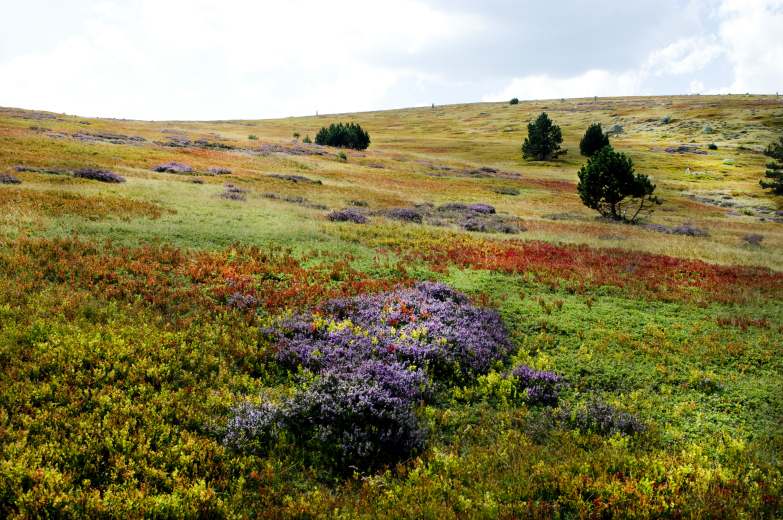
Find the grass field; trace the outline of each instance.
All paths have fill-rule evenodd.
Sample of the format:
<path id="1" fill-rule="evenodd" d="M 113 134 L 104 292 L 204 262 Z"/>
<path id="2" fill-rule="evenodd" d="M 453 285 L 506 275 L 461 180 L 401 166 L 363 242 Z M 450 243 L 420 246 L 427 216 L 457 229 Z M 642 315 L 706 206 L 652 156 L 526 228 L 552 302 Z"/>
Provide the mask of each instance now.
<path id="1" fill-rule="evenodd" d="M 154 122 L 99 119 L 0 108 L 0 169 L 22 182 L 0 187 L 0 517 L 137 517 L 600 518 L 617 517 L 780 518 L 783 507 L 783 202 L 758 187 L 766 162 L 762 150 L 783 132 L 783 100 L 774 96 L 691 96 L 561 100 L 507 104 L 476 104 L 262 121 Z M 512 349 L 486 369 L 455 379 L 437 379 L 433 393 L 415 404 L 415 418 L 427 433 L 423 448 L 398 463 L 370 470 L 335 471 L 308 447 L 282 441 L 258 453 L 225 442 L 227 425 L 242 403 L 282 402 L 318 379 L 317 372 L 281 364 L 265 328 L 334 299 L 388 291 L 424 281 L 442 282 L 501 315 Z M 634 226 L 602 220 L 582 205 L 576 191 L 580 136 L 592 121 L 623 128 L 612 136 L 613 147 L 632 156 L 637 170 L 652 176 L 663 203 L 648 220 Z M 525 162 L 519 152 L 528 122 L 544 110 L 562 127 L 567 154 L 552 162 Z M 335 121 L 356 121 L 371 133 L 372 145 L 364 152 L 344 152 L 300 142 Z M 564 377 L 556 405 L 542 406 L 528 399 L 509 372 L 523 365 Z M 465 231 L 462 212 L 438 209 L 452 203 L 490 204 L 507 233 Z M 579 421 L 596 401 L 606 406 L 609 422 L 624 417 L 639 427 L 621 431 Z M 127 180 L 111 185 L 72 175 L 80 168 L 107 169 Z M 350 207 L 368 216 L 368 224 L 329 221 L 328 212 Z M 154 166 L 172 161 L 190 166 L 193 172 L 156 172 Z M 412 208 L 424 217 L 421 223 L 394 217 L 396 208 Z M 663 232 L 685 227 L 697 233 Z"/>

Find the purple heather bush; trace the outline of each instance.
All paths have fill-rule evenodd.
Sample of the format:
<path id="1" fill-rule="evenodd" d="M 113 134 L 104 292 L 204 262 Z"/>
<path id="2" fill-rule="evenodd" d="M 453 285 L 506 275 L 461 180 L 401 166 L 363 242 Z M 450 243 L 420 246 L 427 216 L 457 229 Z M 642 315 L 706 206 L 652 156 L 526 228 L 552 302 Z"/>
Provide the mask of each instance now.
<path id="1" fill-rule="evenodd" d="M 347 209 L 338 210 L 330 212 L 327 217 L 330 221 L 337 222 L 350 222 L 358 224 L 364 224 L 368 222 L 368 218 L 364 215 L 356 210 L 351 208 L 345 208 Z"/>
<path id="2" fill-rule="evenodd" d="M 153 167 L 153 171 L 159 172 L 174 173 L 193 173 L 193 168 L 186 164 L 181 163 L 177 162 L 169 162 L 167 163 L 160 164 Z"/>
<path id="3" fill-rule="evenodd" d="M 594 399 L 578 410 L 569 418 L 572 426 L 586 433 L 597 433 L 603 435 L 611 435 L 618 434 L 626 436 L 631 436 L 643 432 L 646 428 L 638 417 L 630 413 L 621 411 L 599 399 Z"/>
<path id="4" fill-rule="evenodd" d="M 331 371 L 326 372 L 308 387 L 277 405 L 266 403 L 257 406 L 245 404 L 236 409 L 228 425 L 225 441 L 227 445 L 262 455 L 278 442 L 283 431 L 288 441 L 305 450 L 308 458 L 340 473 L 350 473 L 356 470 L 367 471 L 394 464 L 419 452 L 425 445 L 426 433 L 420 426 L 414 411 L 414 402 L 409 398 L 415 385 L 407 386 L 405 381 L 418 383 L 415 373 L 404 370 L 399 374 L 393 369 L 387 374 L 381 366 L 374 366 L 366 373 L 361 369 L 344 373 Z M 397 379 L 394 375 L 403 375 L 403 379 Z"/>
<path id="5" fill-rule="evenodd" d="M 496 311 L 473 306 L 466 296 L 443 284 L 424 282 L 412 288 L 404 288 L 384 293 L 332 300 L 316 311 L 294 316 L 272 332 L 272 338 L 277 344 L 279 360 L 294 368 L 300 365 L 313 370 L 355 363 L 368 358 L 412 364 L 423 368 L 438 381 L 455 382 L 477 374 L 486 373 L 496 361 L 505 358 L 511 350 L 505 327 Z"/>
<path id="6" fill-rule="evenodd" d="M 227 175 L 232 173 L 232 170 L 230 168 L 220 167 L 211 167 L 208 169 L 208 173 L 215 175 Z"/>
<path id="7" fill-rule="evenodd" d="M 243 189 L 232 184 L 224 184 L 224 191 L 220 195 L 223 199 L 238 201 L 242 201 L 246 200 L 246 196 L 247 190 Z"/>
<path id="8" fill-rule="evenodd" d="M 419 211 L 409 208 L 393 208 L 386 211 L 385 214 L 388 218 L 405 222 L 422 223 L 423 217 Z"/>
<path id="9" fill-rule="evenodd" d="M 526 402 L 531 405 L 556 406 L 558 402 L 559 390 L 565 383 L 564 379 L 560 376 L 552 372 L 535 370 L 523 365 L 518 367 L 513 370 L 512 375 L 515 379 L 517 389 L 524 392 Z"/>
<path id="10" fill-rule="evenodd" d="M 73 172 L 73 177 L 99 181 L 107 183 L 123 183 L 126 181 L 124 177 L 110 171 L 106 170 L 90 168 L 83 168 Z"/>
<path id="11" fill-rule="evenodd" d="M 476 213 L 483 214 L 495 214 L 496 210 L 493 206 L 486 204 L 480 203 L 468 205 L 468 209 Z"/>
<path id="12" fill-rule="evenodd" d="M 314 459 L 339 471 L 369 470 L 399 462 L 421 450 L 425 441 L 425 432 L 418 423 L 414 408 L 431 398 L 433 385 L 461 383 L 478 374 L 482 374 L 510 354 L 511 346 L 504 326 L 496 311 L 473 306 L 465 295 L 443 284 L 424 282 L 410 288 L 401 288 L 388 292 L 331 300 L 317 309 L 287 318 L 277 326 L 263 329 L 261 334 L 275 345 L 275 356 L 282 365 L 292 370 L 304 369 L 316 375 L 315 383 L 274 407 L 266 404 L 261 407 L 246 405 L 237 409 L 229 424 L 226 443 L 236 448 L 253 449 L 274 444 L 284 429 L 286 438 L 307 451 Z"/>
<path id="13" fill-rule="evenodd" d="M 253 295 L 240 293 L 241 292 L 235 292 L 229 296 L 227 300 L 227 306 L 241 310 L 245 310 L 255 308 L 257 305 L 257 299 Z"/>
<path id="14" fill-rule="evenodd" d="M 0 174 L 0 184 L 21 184 L 21 182 L 18 178 L 13 175 L 9 174 Z"/>

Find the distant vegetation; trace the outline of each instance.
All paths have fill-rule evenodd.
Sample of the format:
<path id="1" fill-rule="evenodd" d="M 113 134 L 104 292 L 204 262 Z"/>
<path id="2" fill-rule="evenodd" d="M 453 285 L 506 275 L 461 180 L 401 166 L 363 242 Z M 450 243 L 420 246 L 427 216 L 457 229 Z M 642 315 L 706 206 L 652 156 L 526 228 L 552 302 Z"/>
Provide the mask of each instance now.
<path id="1" fill-rule="evenodd" d="M 629 157 L 606 146 L 596 153 L 579 172 L 579 181 L 577 190 L 582 201 L 587 207 L 597 210 L 601 215 L 616 220 L 635 222 L 641 213 L 651 210 L 653 205 L 661 203 L 653 194 L 656 187 L 645 174 L 634 173 L 633 162 Z"/>
<path id="2" fill-rule="evenodd" d="M 562 134 L 560 127 L 554 124 L 545 112 L 540 114 L 536 120 L 528 125 L 528 137 L 526 137 L 522 147 L 523 157 L 530 160 L 548 160 L 556 157 L 564 152 L 560 150 L 560 145 L 563 141 Z"/>
<path id="3" fill-rule="evenodd" d="M 589 126 L 580 142 L 580 151 L 583 156 L 592 157 L 593 155 L 604 147 L 610 144 L 608 135 L 604 134 L 600 123 L 594 123 Z"/>
<path id="4" fill-rule="evenodd" d="M 519 99 L 515 97 L 510 100 L 510 105 L 518 105 L 519 103 Z"/>
<path id="5" fill-rule="evenodd" d="M 344 148 L 350 148 L 358 150 L 364 150 L 370 145 L 370 136 L 359 124 L 353 123 L 337 123 L 321 129 L 316 136 L 315 142 L 320 145 L 330 146 Z"/>
<path id="6" fill-rule="evenodd" d="M 767 165 L 767 169 L 765 177 L 769 181 L 761 180 L 760 185 L 765 189 L 772 189 L 774 194 L 783 195 L 783 137 L 781 137 L 779 142 L 770 144 L 764 154 L 772 159 Z"/>

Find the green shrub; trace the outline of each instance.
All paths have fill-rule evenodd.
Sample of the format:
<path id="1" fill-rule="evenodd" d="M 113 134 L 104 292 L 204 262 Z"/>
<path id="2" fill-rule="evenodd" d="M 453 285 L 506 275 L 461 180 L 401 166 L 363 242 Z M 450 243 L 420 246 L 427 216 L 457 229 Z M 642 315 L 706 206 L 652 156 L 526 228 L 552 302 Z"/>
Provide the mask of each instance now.
<path id="1" fill-rule="evenodd" d="M 254 135 L 255 134 L 250 134 L 248 137 L 249 140 L 258 140 L 258 136 Z"/>
<path id="2" fill-rule="evenodd" d="M 330 146 L 342 148 L 350 148 L 358 150 L 364 150 L 369 146 L 370 142 L 369 134 L 356 123 L 350 123 L 346 124 L 342 123 L 333 124 L 328 127 L 323 127 L 316 136 L 315 142 L 320 145 Z"/>
<path id="3" fill-rule="evenodd" d="M 519 103 L 519 99 L 515 97 L 510 100 L 510 105 L 518 105 Z"/>

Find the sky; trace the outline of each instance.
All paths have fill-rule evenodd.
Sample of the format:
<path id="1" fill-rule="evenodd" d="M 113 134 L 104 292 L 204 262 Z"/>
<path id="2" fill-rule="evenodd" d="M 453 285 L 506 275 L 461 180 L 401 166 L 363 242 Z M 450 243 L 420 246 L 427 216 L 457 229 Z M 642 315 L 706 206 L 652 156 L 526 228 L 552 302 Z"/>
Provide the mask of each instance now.
<path id="1" fill-rule="evenodd" d="M 0 106 L 45 110 L 87 116 L 159 120 L 168 119 L 194 120 L 281 117 L 511 99 L 551 99 L 599 96 L 783 92 L 783 0 L 449 0 L 276 0 L 0 0 Z"/>

